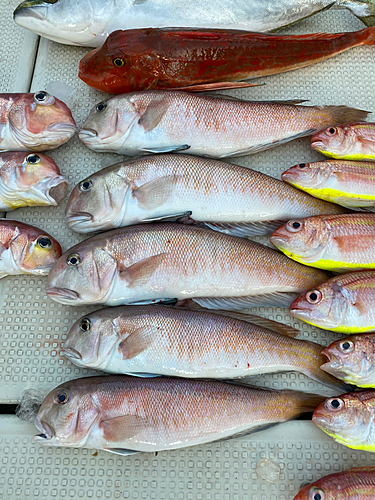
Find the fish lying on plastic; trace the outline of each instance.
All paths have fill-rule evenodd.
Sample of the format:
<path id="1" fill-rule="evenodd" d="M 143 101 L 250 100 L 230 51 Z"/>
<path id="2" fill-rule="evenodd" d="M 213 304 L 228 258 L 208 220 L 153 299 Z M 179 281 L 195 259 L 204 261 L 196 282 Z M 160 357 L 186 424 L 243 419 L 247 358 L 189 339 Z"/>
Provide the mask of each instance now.
<path id="1" fill-rule="evenodd" d="M 313 287 L 327 279 L 327 275 L 322 271 L 304 266 L 293 261 L 276 251 L 248 240 L 227 235 L 209 229 L 177 224 L 165 223 L 163 224 L 141 225 L 109 231 L 85 240 L 67 251 L 57 262 L 50 272 L 47 285 L 47 294 L 58 302 L 71 305 L 94 304 L 104 304 L 111 305 L 149 303 L 173 299 L 192 299 L 204 307 L 224 309 L 242 309 L 260 304 L 268 304 L 289 306 L 295 294 Z"/>
<path id="2" fill-rule="evenodd" d="M 77 184 L 70 195 L 66 210 L 65 219 L 69 228 L 81 233 L 103 230 L 167 218 L 181 218 L 187 221 L 206 222 L 209 227 L 232 235 L 245 236 L 270 232 L 287 219 L 317 214 L 338 213 L 344 211 L 335 205 L 322 202 L 271 177 L 253 170 L 215 160 L 185 155 L 162 155 L 148 156 L 113 165 L 91 175 Z"/>
<path id="3" fill-rule="evenodd" d="M 125 455 L 140 452 L 150 452 L 176 449 L 206 443 L 256 431 L 295 418 L 304 413 L 312 411 L 322 400 L 320 396 L 292 391 L 273 391 L 249 388 L 221 382 L 167 378 L 138 378 L 123 376 L 88 377 L 66 382 L 49 393 L 42 404 L 36 418 L 35 425 L 41 434 L 35 436 L 34 440 L 43 445 L 94 448 Z"/>
<path id="4" fill-rule="evenodd" d="M 347 338 L 338 340 L 332 343 L 321 352 L 328 360 L 321 367 L 321 369 L 342 380 L 350 384 L 365 388 L 375 388 L 375 334 L 370 334 L 353 335 Z"/>
<path id="5" fill-rule="evenodd" d="M 309 266 L 336 272 L 346 272 L 350 270 L 375 269 L 375 214 L 354 213 L 349 214 L 314 216 L 296 220 L 291 220 L 276 230 L 270 237 L 270 242 L 286 255 L 296 261 Z"/>
<path id="6" fill-rule="evenodd" d="M 369 500 L 375 497 L 375 466 L 369 466 L 350 469 L 337 473 L 326 476 L 310 484 L 303 487 L 295 497 L 294 500 Z"/>
<path id="7" fill-rule="evenodd" d="M 375 25 L 375 5 L 373 0 L 280 0 L 276 3 L 272 0 L 201 0 L 188 7 L 184 0 L 79 0 L 25 0 L 14 10 L 14 19 L 17 24 L 40 35 L 62 43 L 98 47 L 104 42 L 108 34 L 118 29 L 125 29 L 155 27 L 197 27 L 238 29 L 262 32 L 274 30 L 294 23 L 330 7 L 347 8 L 367 25 Z"/>
<path id="8" fill-rule="evenodd" d="M 192 94 L 178 91 L 155 91 L 137 92 L 115 96 L 96 105 L 84 123 L 79 133 L 80 140 L 88 147 L 96 151 L 110 152 L 132 156 L 150 153 L 184 152 L 201 156 L 222 157 L 246 155 L 274 147 L 294 139 L 310 135 L 329 126 L 364 119 L 368 112 L 344 106 L 303 106 L 295 104 L 304 101 L 272 102 L 250 102 L 218 95 L 213 96 Z"/>
<path id="9" fill-rule="evenodd" d="M 290 327 L 259 317 L 223 311 L 219 314 L 197 310 L 191 310 L 152 305 L 146 306 L 128 306 L 109 308 L 91 313 L 80 319 L 72 326 L 64 343 L 63 354 L 73 363 L 78 366 L 95 368 L 110 373 L 136 375 L 150 374 L 191 378 L 205 378 L 228 379 L 270 373 L 289 371 L 298 371 L 317 381 L 336 389 L 344 387 L 338 380 L 319 369 L 324 359 L 321 353 L 323 347 L 315 343 L 293 338 L 301 332 Z"/>
<path id="10" fill-rule="evenodd" d="M 290 306 L 291 315 L 315 326 L 325 329 L 348 334 L 375 331 L 375 309 L 373 305 L 375 298 L 375 271 L 358 271 L 334 277 L 314 289 L 300 295 Z"/>
<path id="11" fill-rule="evenodd" d="M 53 159 L 43 154 L 15 152 L 0 153 L 0 210 L 8 211 L 17 208 L 27 206 L 36 206 L 51 205 L 56 206 L 65 196 L 68 188 L 68 184 Z"/>
<path id="12" fill-rule="evenodd" d="M 361 162 L 341 160 L 328 160 L 324 161 L 311 163 L 302 163 L 292 167 L 282 174 L 282 180 L 295 187 L 304 191 L 317 198 L 332 202 L 348 208 L 375 207 L 375 167 L 374 163 L 368 162 Z"/>
<path id="13" fill-rule="evenodd" d="M 340 159 L 353 160 L 362 160 L 375 161 L 375 123 L 366 122 L 362 123 L 350 123 L 339 126 L 331 126 L 325 130 L 318 133 L 311 138 L 311 147 L 315 150 L 329 157 Z"/>
<path id="14" fill-rule="evenodd" d="M 54 149 L 67 142 L 75 134 L 76 126 L 69 109 L 63 102 L 43 91 L 39 91 L 34 94 L 25 93 L 11 94 L 13 93 L 0 94 L 0 112 L 1 116 L 0 133 L 0 151 L 41 151 Z"/>
<path id="15" fill-rule="evenodd" d="M 79 63 L 79 78 L 91 87 L 104 92 L 119 94 L 136 91 L 156 89 L 174 89 L 179 88 L 190 91 L 230 88 L 239 86 L 234 81 L 265 76 L 280 73 L 307 66 L 327 59 L 356 46 L 367 45 L 375 45 L 375 28 L 371 27 L 360 31 L 333 34 L 319 33 L 305 35 L 272 35 L 235 30 L 184 29 L 179 28 L 119 30 L 110 34 L 103 46 L 90 52 Z"/>
<path id="16" fill-rule="evenodd" d="M 374 426 L 375 410 L 375 390 L 368 389 L 368 390 L 341 395 L 342 396 L 327 399 L 317 407 L 313 414 L 312 422 L 336 441 L 350 448 L 368 451 L 375 452 L 375 430 Z"/>
<path id="17" fill-rule="evenodd" d="M 35 275 L 47 275 L 52 266 L 62 254 L 61 246 L 56 240 L 47 233 L 40 229 L 20 222 L 7 219 L 0 219 L 0 278 L 10 275 L 30 274 Z"/>

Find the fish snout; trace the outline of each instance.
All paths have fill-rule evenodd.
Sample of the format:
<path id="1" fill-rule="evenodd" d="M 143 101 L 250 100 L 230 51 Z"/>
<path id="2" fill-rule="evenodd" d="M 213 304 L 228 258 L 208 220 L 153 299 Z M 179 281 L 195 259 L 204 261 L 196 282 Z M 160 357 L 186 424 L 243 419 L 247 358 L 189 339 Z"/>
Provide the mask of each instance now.
<path id="1" fill-rule="evenodd" d="M 65 302 L 69 303 L 73 301 L 75 301 L 80 298 L 79 293 L 75 291 L 67 288 L 54 287 L 52 286 L 46 288 L 46 294 L 50 297 L 58 302 L 65 303 Z"/>
<path id="2" fill-rule="evenodd" d="M 62 355 L 66 357 L 70 360 L 75 360 L 71 362 L 77 361 L 81 361 L 82 359 L 82 355 L 75 349 L 71 347 L 64 345 L 63 349 L 62 350 Z"/>
<path id="3" fill-rule="evenodd" d="M 40 0 L 26 0 L 19 4 L 16 8 L 13 13 L 13 18 L 18 25 L 25 28 L 29 28 L 29 19 L 33 18 L 37 20 L 45 20 L 47 16 L 47 4 Z"/>

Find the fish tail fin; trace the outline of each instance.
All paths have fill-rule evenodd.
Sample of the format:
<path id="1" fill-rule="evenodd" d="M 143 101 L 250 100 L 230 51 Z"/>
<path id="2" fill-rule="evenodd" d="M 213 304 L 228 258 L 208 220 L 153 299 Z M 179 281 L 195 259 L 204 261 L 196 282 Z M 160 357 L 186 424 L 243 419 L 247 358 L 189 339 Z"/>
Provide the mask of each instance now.
<path id="1" fill-rule="evenodd" d="M 288 399 L 290 406 L 289 405 L 290 410 L 289 419 L 296 418 L 304 414 L 308 413 L 312 413 L 326 398 L 316 394 L 306 393 L 290 390 L 286 390 L 288 391 L 283 391 L 286 398 Z"/>
<path id="2" fill-rule="evenodd" d="M 324 106 L 323 108 L 328 112 L 328 116 L 324 117 L 331 122 L 327 125 L 327 121 L 322 128 L 330 126 L 339 125 L 347 123 L 353 123 L 360 122 L 364 121 L 367 116 L 370 112 L 365 110 L 358 109 L 345 106 Z"/>
<path id="3" fill-rule="evenodd" d="M 362 45 L 375 45 L 375 14 L 374 17 L 374 24 L 367 28 L 363 29 L 361 33 L 363 37 Z"/>

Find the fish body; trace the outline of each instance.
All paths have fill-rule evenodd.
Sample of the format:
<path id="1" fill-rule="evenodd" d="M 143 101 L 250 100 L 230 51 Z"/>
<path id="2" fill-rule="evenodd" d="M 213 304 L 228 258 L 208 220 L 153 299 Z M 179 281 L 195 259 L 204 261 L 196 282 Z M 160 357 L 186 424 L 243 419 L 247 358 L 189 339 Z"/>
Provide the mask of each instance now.
<path id="1" fill-rule="evenodd" d="M 375 426 L 374 422 L 375 412 L 375 390 L 368 389 L 363 391 L 345 394 L 338 397 L 330 398 L 326 400 L 317 407 L 313 414 L 312 422 L 336 441 L 350 448 L 362 450 L 371 452 L 375 452 Z"/>
<path id="2" fill-rule="evenodd" d="M 321 367 L 321 369 L 342 380 L 350 384 L 365 388 L 375 388 L 375 334 L 370 334 L 353 335 L 348 338 L 338 340 L 332 343 L 321 352 L 328 360 Z"/>
<path id="3" fill-rule="evenodd" d="M 375 240 L 375 214 L 348 214 L 315 216 L 297 220 L 292 220 L 277 229 L 270 237 L 270 242 L 286 255 L 296 261 L 304 264 L 322 269 L 338 272 L 343 272 L 351 270 L 375 269 L 375 256 L 374 252 Z"/>
<path id="4" fill-rule="evenodd" d="M 349 469 L 344 471 L 326 476 L 308 485 L 304 486 L 294 498 L 294 500 L 316 500 L 320 499 L 329 500 L 372 500 L 375 496 L 375 466 L 364 467 Z"/>
<path id="5" fill-rule="evenodd" d="M 0 153 L 0 210 L 8 211 L 17 208 L 27 206 L 36 206 L 51 205 L 56 206 L 65 196 L 68 188 L 68 184 L 53 159 L 47 156 L 42 154 L 16 152 Z"/>
<path id="6" fill-rule="evenodd" d="M 356 116 L 363 120 L 368 112 L 342 106 L 305 106 L 276 102 L 257 102 L 243 101 L 223 96 L 199 95 L 177 91 L 155 91 L 137 92 L 115 96 L 96 105 L 83 125 L 79 133 L 80 140 L 90 149 L 133 156 L 151 153 L 181 152 L 213 157 L 238 156 L 255 153 L 294 139 L 309 135 L 330 125 L 347 122 L 348 118 Z"/>
<path id="7" fill-rule="evenodd" d="M 329 128 L 314 135 L 311 140 L 311 147 L 315 150 L 329 157 L 348 160 L 359 160 L 375 161 L 375 123 L 366 122 L 360 123 L 349 123 L 347 124 Z"/>
<path id="8" fill-rule="evenodd" d="M 129 306 L 104 309 L 89 314 L 79 320 L 72 326 L 64 343 L 63 353 L 70 361 L 78 366 L 95 368 L 106 372 L 118 374 L 151 374 L 192 378 L 202 378 L 229 379 L 269 373 L 288 371 L 298 371 L 322 383 L 336 388 L 340 387 L 340 383 L 332 377 L 326 376 L 319 368 L 324 359 L 321 353 L 323 348 L 318 344 L 294 338 L 251 322 L 260 319 L 248 315 L 226 313 L 218 314 L 204 311 L 183 309 L 153 305 L 148 306 Z M 291 335 L 297 335 L 299 331 L 293 331 Z"/>
<path id="9" fill-rule="evenodd" d="M 375 207 L 375 163 L 343 160 L 329 160 L 314 163 L 302 163 L 292 167 L 282 174 L 282 180 L 295 187 L 304 191 L 317 198 L 325 200 L 348 208 Z"/>
<path id="10" fill-rule="evenodd" d="M 238 434 L 247 433 L 294 418 L 301 414 L 312 410 L 323 399 L 319 396 L 291 391 L 272 391 L 248 388 L 220 382 L 167 378 L 139 378 L 123 376 L 108 376 L 78 379 L 64 383 L 49 393 L 42 404 L 36 418 L 35 425 L 42 434 L 35 436 L 35 440 L 43 445 L 94 448 L 125 454 L 137 452 L 150 452 L 182 448 L 228 438 Z"/>
<path id="11" fill-rule="evenodd" d="M 182 154 L 162 154 L 135 159 L 114 165 L 95 173 L 78 183 L 71 193 L 66 209 L 65 220 L 71 229 L 83 233 L 137 224 L 162 218 L 190 213 L 190 218 L 197 222 L 220 223 L 209 226 L 233 235 L 238 230 L 238 235 L 269 232 L 283 220 L 315 214 L 337 213 L 341 210 L 337 206 L 320 201 L 287 185 L 280 181 L 257 171 L 211 159 L 190 156 Z"/>
<path id="12" fill-rule="evenodd" d="M 33 94 L 24 93 L 16 94 L 0 94 L 0 114 L 1 118 L 0 135 L 0 152 L 7 151 L 41 151 L 54 149 L 65 143 L 74 135 L 76 127 L 69 108 L 61 101 L 44 91 L 40 91 Z"/>
<path id="13" fill-rule="evenodd" d="M 255 78 L 285 72 L 322 61 L 356 46 L 375 44 L 375 28 L 371 27 L 357 32 L 330 34 L 319 33 L 304 35 L 272 35 L 235 30 L 225 30 L 166 28 L 150 28 L 131 30 L 119 30 L 111 33 L 102 46 L 86 54 L 80 62 L 78 77 L 91 87 L 104 92 L 120 94 L 128 92 L 156 89 L 172 89 L 197 85 L 204 90 L 206 84 Z"/>
<path id="14" fill-rule="evenodd" d="M 375 330 L 375 314 L 373 305 L 375 298 L 375 271 L 359 271 L 337 276 L 320 285 L 314 289 L 300 295 L 290 306 L 291 315 L 315 326 L 325 329 L 348 334 L 368 332 Z"/>
<path id="15" fill-rule="evenodd" d="M 303 266 L 269 248 L 242 238 L 238 238 L 207 229 L 184 225 L 160 224 L 132 226 L 103 233 L 78 244 L 65 253 L 50 272 L 47 287 L 47 294 L 58 302 L 77 305 L 92 303 L 112 305 L 135 303 L 151 303 L 165 299 L 182 299 L 197 298 L 215 308 L 249 307 L 247 299 L 254 301 L 259 294 L 262 300 L 269 296 L 271 303 L 290 304 L 290 294 L 298 293 L 325 280 L 327 276 L 321 271 Z M 214 299 L 211 303 L 204 298 Z M 242 297 L 244 303 L 237 302 Z M 231 298 L 226 303 L 223 298 Z"/>
<path id="16" fill-rule="evenodd" d="M 39 276 L 43 275 L 47 275 L 52 266 L 62 254 L 61 246 L 56 240 L 47 233 L 40 229 L 20 222 L 7 219 L 0 219 L 0 278 L 10 275 L 30 274 Z"/>

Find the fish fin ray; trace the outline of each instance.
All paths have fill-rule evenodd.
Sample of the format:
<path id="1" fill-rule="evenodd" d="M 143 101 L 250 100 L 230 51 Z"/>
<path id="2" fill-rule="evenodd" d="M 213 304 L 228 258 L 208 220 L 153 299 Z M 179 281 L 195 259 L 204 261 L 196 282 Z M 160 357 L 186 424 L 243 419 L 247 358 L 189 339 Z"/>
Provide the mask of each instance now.
<path id="1" fill-rule="evenodd" d="M 142 222 L 147 222 L 147 223 L 151 222 L 162 221 L 167 222 L 165 221 L 172 222 L 179 222 L 184 223 L 184 220 L 189 220 L 189 219 L 193 212 L 189 211 L 188 212 L 176 214 L 172 214 L 158 217 L 143 219 Z M 183 220 L 180 221 L 180 219 L 184 219 Z"/>
<path id="2" fill-rule="evenodd" d="M 143 127 L 146 132 L 149 132 L 156 128 L 162 119 L 168 109 L 169 105 L 168 103 L 161 99 L 160 100 L 154 99 L 156 100 L 151 101 L 138 121 L 138 124 Z"/>
<path id="3" fill-rule="evenodd" d="M 141 260 L 126 269 L 120 266 L 119 270 L 120 278 L 125 280 L 129 287 L 134 287 L 143 285 L 147 283 L 152 275 L 155 271 L 161 264 L 164 260 L 167 254 L 163 253 L 161 254 L 155 255 Z"/>
<path id="4" fill-rule="evenodd" d="M 245 88 L 261 86 L 267 85 L 264 83 L 252 83 L 240 81 L 234 82 L 221 82 L 215 83 L 199 84 L 181 87 L 173 88 L 169 90 L 174 90 L 190 92 L 204 92 L 216 90 L 230 90 L 240 88 Z"/>
<path id="5" fill-rule="evenodd" d="M 131 332 L 130 335 L 120 342 L 118 347 L 118 351 L 124 360 L 134 358 L 149 347 L 152 343 L 152 341 L 156 333 L 156 328 L 151 325 L 150 326 L 138 328 Z"/>
<path id="6" fill-rule="evenodd" d="M 128 414 L 101 421 L 99 425 L 103 432 L 103 438 L 107 441 L 117 442 L 132 438 L 139 434 L 148 424 L 147 420 L 140 416 Z"/>
<path id="7" fill-rule="evenodd" d="M 143 209 L 152 209 L 158 207 L 167 201 L 172 191 L 178 177 L 177 175 L 168 175 L 151 181 L 144 184 L 133 191 L 133 196 L 137 199 L 139 207 Z"/>
<path id="8" fill-rule="evenodd" d="M 272 306 L 289 307 L 292 301 L 296 298 L 298 294 L 285 292 L 274 292 L 274 293 L 250 296 L 234 297 L 198 298 L 191 299 L 203 307 L 210 309 L 229 309 L 238 310 L 257 307 Z"/>
<path id="9" fill-rule="evenodd" d="M 140 148 L 140 151 L 147 153 L 157 154 L 162 153 L 173 153 L 190 149 L 190 145 L 185 144 L 183 145 L 172 146 L 160 147 L 150 147 Z"/>
<path id="10" fill-rule="evenodd" d="M 270 233 L 271 233 L 285 223 L 285 221 L 277 220 L 272 220 L 268 221 L 254 221 L 243 223 L 225 223 L 205 222 L 204 224 L 208 227 L 216 231 L 235 236 L 244 237 L 248 237 Z"/>

